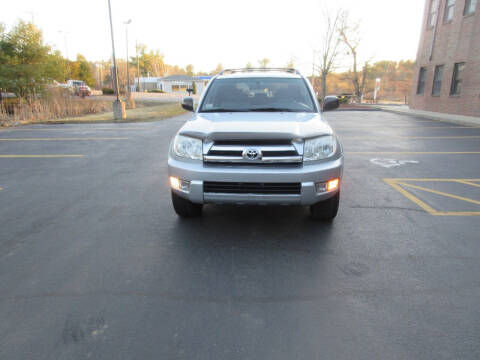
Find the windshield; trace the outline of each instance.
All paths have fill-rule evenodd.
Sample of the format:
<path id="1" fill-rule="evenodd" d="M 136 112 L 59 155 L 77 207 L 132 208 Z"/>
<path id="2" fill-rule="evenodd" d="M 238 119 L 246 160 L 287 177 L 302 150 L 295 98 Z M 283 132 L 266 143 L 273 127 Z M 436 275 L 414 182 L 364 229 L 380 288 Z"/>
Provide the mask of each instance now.
<path id="1" fill-rule="evenodd" d="M 233 112 L 256 111 L 263 111 L 272 112 L 277 111 L 300 112 L 316 112 L 315 105 L 305 82 L 302 78 L 252 78 L 239 78 L 217 79 L 211 85 L 202 103 L 200 112 Z"/>

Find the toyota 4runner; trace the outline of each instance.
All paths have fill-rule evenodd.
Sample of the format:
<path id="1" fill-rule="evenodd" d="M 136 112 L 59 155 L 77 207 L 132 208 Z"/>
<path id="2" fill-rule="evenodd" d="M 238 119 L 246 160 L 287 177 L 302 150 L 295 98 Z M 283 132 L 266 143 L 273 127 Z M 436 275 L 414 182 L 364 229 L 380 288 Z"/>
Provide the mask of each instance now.
<path id="1" fill-rule="evenodd" d="M 193 118 L 183 125 L 171 143 L 168 162 L 173 206 L 177 214 L 183 217 L 200 216 L 203 204 L 252 204 L 309 205 L 312 217 L 323 220 L 332 220 L 338 212 L 343 165 L 343 150 L 332 129 L 322 117 L 321 111 L 333 110 L 339 106 L 339 100 L 333 96 L 326 97 L 321 110 L 309 81 L 294 69 L 233 69 L 223 71 L 212 79 L 196 107 L 192 97 L 184 98 L 182 104 L 184 109 L 194 112 Z"/>

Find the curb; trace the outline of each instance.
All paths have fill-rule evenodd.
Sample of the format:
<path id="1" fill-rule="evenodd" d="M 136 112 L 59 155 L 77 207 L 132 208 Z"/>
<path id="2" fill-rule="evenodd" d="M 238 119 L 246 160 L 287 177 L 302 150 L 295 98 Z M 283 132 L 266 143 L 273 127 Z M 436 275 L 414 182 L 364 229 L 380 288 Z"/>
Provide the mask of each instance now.
<path id="1" fill-rule="evenodd" d="M 454 123 L 455 124 L 467 126 L 480 127 L 480 119 L 476 120 L 475 118 L 471 119 L 447 118 L 443 114 L 439 115 L 430 114 L 426 114 L 414 112 L 409 112 L 400 110 L 380 108 L 376 107 L 378 110 L 401 115 L 410 116 L 431 120 L 442 122 Z M 452 114 L 445 114 L 448 115 L 452 115 L 453 118 L 457 115 Z"/>

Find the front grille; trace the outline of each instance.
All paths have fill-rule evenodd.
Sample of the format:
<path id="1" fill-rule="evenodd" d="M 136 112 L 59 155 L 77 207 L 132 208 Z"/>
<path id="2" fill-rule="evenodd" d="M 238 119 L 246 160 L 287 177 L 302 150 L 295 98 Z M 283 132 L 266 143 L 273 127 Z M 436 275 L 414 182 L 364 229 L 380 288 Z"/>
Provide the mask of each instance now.
<path id="1" fill-rule="evenodd" d="M 204 182 L 203 187 L 205 193 L 216 193 L 239 194 L 271 194 L 284 195 L 286 194 L 297 195 L 301 194 L 301 183 L 253 183 L 231 182 Z"/>
<path id="2" fill-rule="evenodd" d="M 221 140 L 215 142 L 204 156 L 204 162 L 208 164 L 247 164 L 252 166 L 272 164 L 280 164 L 297 165 L 302 163 L 304 157 L 297 150 L 297 149 L 290 140 Z M 258 157 L 250 158 L 246 156 L 246 152 L 253 150 L 258 153 Z"/>

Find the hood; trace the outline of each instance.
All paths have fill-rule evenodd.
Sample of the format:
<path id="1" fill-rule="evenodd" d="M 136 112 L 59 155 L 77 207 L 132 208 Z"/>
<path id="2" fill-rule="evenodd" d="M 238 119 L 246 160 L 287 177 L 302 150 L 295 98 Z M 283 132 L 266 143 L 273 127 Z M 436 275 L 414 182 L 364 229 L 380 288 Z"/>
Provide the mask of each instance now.
<path id="1" fill-rule="evenodd" d="M 277 112 L 273 113 L 255 112 L 239 112 L 235 113 L 195 113 L 191 121 L 189 121 L 180 129 L 179 134 L 185 135 L 205 140 L 254 139 L 280 139 L 285 140 L 302 139 L 332 134 L 332 129 L 321 117 L 320 113 L 305 113 Z"/>

